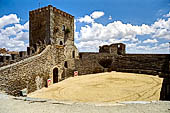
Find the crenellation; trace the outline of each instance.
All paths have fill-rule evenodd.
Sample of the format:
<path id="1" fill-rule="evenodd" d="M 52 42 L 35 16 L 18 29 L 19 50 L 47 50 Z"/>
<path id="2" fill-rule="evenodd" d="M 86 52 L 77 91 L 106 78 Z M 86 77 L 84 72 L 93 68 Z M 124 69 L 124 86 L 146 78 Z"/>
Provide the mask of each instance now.
<path id="1" fill-rule="evenodd" d="M 35 55 L 40 53 L 44 50 L 45 46 L 46 45 L 41 42 L 37 43 L 34 47 L 27 47 L 27 51 L 21 51 L 17 52 L 13 51 L 6 51 L 6 52 L 5 54 L 1 54 L 0 56 L 0 60 L 1 64 L 0 62 L 0 67 L 11 64 L 17 62 L 21 61 L 22 60 Z"/>
<path id="2" fill-rule="evenodd" d="M 60 14 L 62 16 L 72 19 L 75 17 L 63 11 L 61 11 L 61 10 L 54 7 L 50 5 L 47 7 L 40 8 L 35 10 L 29 11 L 30 16 L 37 15 L 45 14 L 43 13 L 47 11 L 50 9 L 54 11 L 56 13 Z"/>

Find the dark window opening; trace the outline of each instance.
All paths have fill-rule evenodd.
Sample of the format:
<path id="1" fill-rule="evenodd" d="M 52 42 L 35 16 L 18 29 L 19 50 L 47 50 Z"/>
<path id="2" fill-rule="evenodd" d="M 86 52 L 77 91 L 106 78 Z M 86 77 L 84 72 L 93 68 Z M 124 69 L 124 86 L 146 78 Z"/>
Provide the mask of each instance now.
<path id="1" fill-rule="evenodd" d="M 60 41 L 60 45 L 63 45 L 63 43 L 64 42 Z"/>
<path id="2" fill-rule="evenodd" d="M 75 58 L 75 51 L 73 51 L 72 54 L 72 58 Z"/>
<path id="3" fill-rule="evenodd" d="M 19 52 L 20 57 L 23 57 L 22 52 Z"/>
<path id="4" fill-rule="evenodd" d="M 10 56 L 6 56 L 6 60 L 9 60 L 10 58 Z"/>
<path id="5" fill-rule="evenodd" d="M 121 55 L 121 51 L 119 49 L 117 52 L 118 55 Z"/>
<path id="6" fill-rule="evenodd" d="M 27 55 L 30 55 L 30 47 L 27 47 Z"/>
<path id="7" fill-rule="evenodd" d="M 64 66 L 66 68 L 68 68 L 68 64 L 67 61 L 65 61 Z"/>
<path id="8" fill-rule="evenodd" d="M 58 68 L 54 68 L 53 73 L 53 83 L 57 83 L 58 81 Z"/>
<path id="9" fill-rule="evenodd" d="M 15 55 L 13 54 L 11 54 L 12 58 L 13 61 L 15 59 Z"/>
<path id="10" fill-rule="evenodd" d="M 62 29 L 62 31 L 65 31 L 65 26 L 63 24 Z"/>

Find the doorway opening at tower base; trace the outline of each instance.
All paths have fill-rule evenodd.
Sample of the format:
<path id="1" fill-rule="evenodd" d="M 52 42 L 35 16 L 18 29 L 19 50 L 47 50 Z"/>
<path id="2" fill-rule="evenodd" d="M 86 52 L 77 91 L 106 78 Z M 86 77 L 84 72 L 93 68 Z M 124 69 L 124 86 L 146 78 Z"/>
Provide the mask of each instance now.
<path id="1" fill-rule="evenodd" d="M 58 83 L 58 68 L 54 68 L 53 71 L 53 83 Z"/>

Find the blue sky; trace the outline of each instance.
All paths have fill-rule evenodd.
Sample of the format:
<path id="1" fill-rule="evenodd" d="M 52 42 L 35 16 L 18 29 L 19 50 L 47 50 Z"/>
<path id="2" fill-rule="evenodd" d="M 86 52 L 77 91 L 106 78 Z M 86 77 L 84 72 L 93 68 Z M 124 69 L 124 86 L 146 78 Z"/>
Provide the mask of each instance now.
<path id="1" fill-rule="evenodd" d="M 41 7 L 46 6 L 50 4 L 57 8 L 69 13 L 75 17 L 76 32 L 75 33 L 75 42 L 80 51 L 98 51 L 98 46 L 105 44 L 109 44 L 119 42 L 126 43 L 128 53 L 168 53 L 168 43 L 170 40 L 170 0 L 0 0 L 0 47 L 4 47 L 10 50 L 26 50 L 26 46 L 28 46 L 29 18 L 28 12 L 39 7 L 39 2 Z"/>

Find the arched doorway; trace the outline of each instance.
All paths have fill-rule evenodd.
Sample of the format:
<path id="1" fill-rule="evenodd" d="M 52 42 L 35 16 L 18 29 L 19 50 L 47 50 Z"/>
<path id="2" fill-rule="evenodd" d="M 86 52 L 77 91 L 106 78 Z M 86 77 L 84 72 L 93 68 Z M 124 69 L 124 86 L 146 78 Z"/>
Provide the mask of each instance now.
<path id="1" fill-rule="evenodd" d="M 58 81 L 58 68 L 54 68 L 53 71 L 53 83 L 57 83 Z"/>

